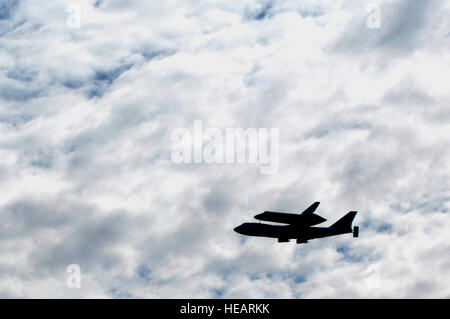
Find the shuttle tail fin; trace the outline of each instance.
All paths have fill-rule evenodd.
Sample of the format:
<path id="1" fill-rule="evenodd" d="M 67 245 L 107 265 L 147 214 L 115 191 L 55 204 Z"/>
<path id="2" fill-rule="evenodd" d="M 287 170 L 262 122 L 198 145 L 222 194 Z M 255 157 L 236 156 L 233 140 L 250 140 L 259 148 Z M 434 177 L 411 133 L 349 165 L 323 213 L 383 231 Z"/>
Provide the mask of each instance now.
<path id="1" fill-rule="evenodd" d="M 321 202 L 315 202 L 311 205 L 300 214 L 303 215 L 309 215 L 313 214 L 318 207 L 320 203 Z"/>

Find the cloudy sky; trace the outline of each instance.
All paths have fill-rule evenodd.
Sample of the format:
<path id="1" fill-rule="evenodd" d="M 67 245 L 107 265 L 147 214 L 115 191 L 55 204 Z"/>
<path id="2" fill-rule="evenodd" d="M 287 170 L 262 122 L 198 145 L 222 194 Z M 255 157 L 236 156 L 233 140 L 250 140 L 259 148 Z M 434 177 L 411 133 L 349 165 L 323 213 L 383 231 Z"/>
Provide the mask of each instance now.
<path id="1" fill-rule="evenodd" d="M 130 0 L 70 0 L 66 1 L 0 0 L 0 297 L 83 298 L 425 298 L 450 298 L 450 93 L 450 4 L 446 1 L 381 0 L 375 8 L 365 1 L 349 0 L 146 1 Z M 258 164 L 177 164 L 170 159 L 174 144 L 170 136 L 177 127 L 192 130 L 194 120 L 201 120 L 205 128 L 279 128 L 279 169 L 275 174 L 263 175 Z M 360 226 L 360 239 L 345 235 L 297 245 L 264 238 L 246 238 L 233 232 L 233 228 L 265 210 L 300 212 L 314 201 L 322 202 L 317 212 L 327 218 L 326 227 L 350 210 L 359 210 L 354 223 Z M 69 289 L 66 284 L 69 264 L 79 264 L 82 274 L 81 289 Z"/>

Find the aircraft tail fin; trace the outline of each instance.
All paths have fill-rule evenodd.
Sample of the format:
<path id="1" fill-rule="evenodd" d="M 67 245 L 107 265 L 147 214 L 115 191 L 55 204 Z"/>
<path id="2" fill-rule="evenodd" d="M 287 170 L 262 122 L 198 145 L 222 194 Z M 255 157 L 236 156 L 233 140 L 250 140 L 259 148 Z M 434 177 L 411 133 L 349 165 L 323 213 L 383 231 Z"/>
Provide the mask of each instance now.
<path id="1" fill-rule="evenodd" d="M 352 227 L 352 223 L 357 213 L 357 211 L 351 211 L 345 215 L 332 225 L 329 227 L 338 228 L 351 229 Z"/>

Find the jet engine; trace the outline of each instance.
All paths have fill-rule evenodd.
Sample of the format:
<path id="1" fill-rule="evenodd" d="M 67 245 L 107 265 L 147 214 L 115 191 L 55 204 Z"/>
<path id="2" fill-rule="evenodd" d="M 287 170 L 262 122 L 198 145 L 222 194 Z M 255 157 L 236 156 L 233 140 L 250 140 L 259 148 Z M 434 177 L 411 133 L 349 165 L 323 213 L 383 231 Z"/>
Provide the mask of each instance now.
<path id="1" fill-rule="evenodd" d="M 355 237 L 355 238 L 359 236 L 359 226 L 354 226 L 353 229 L 353 237 Z"/>

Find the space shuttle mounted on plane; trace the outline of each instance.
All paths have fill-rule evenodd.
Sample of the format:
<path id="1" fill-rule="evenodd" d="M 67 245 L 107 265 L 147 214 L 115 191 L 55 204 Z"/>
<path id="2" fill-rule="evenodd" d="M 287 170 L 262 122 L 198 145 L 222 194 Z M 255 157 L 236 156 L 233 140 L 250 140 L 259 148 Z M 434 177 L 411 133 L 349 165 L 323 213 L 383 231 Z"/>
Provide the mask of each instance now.
<path id="1" fill-rule="evenodd" d="M 284 224 L 286 225 L 276 225 L 260 223 L 244 223 L 233 229 L 240 234 L 250 236 L 277 238 L 279 242 L 289 242 L 290 239 L 296 239 L 296 244 L 306 243 L 311 239 L 321 238 L 349 233 L 353 233 L 353 237 L 359 237 L 359 226 L 352 227 L 352 223 L 358 211 L 351 211 L 329 227 L 316 227 L 315 225 L 325 222 L 326 219 L 314 213 L 321 202 L 315 202 L 300 214 L 287 213 L 281 212 L 266 211 L 260 214 L 253 216 L 256 220 Z"/>

